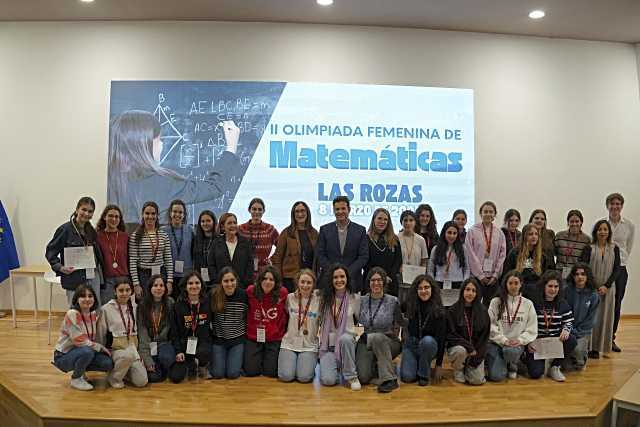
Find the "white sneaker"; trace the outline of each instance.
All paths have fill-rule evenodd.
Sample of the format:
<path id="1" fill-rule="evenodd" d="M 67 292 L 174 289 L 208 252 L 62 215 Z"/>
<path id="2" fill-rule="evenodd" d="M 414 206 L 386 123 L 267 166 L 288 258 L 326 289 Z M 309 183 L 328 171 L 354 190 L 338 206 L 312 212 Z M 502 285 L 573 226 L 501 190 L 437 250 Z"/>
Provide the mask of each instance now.
<path id="1" fill-rule="evenodd" d="M 81 377 L 77 378 L 72 378 L 70 382 L 71 387 L 77 389 L 77 390 L 88 391 L 93 389 L 94 388 L 90 383 L 86 381 L 84 377 Z"/>
<path id="2" fill-rule="evenodd" d="M 548 372 L 548 376 L 555 381 L 562 382 L 564 382 L 566 378 L 565 377 L 562 373 L 559 366 L 553 366 L 551 367 L 550 367 Z"/>
<path id="3" fill-rule="evenodd" d="M 198 376 L 203 379 L 211 379 L 213 378 L 208 369 L 208 367 L 204 366 L 206 367 L 199 367 L 198 370 Z"/>
<path id="4" fill-rule="evenodd" d="M 508 378 L 511 379 L 516 379 L 518 375 L 517 371 L 509 371 L 508 374 Z"/>
<path id="5" fill-rule="evenodd" d="M 454 381 L 458 382 L 463 384 L 466 383 L 466 379 L 463 371 L 461 370 L 457 371 L 454 371 L 454 373 L 453 377 Z"/>
<path id="6" fill-rule="evenodd" d="M 361 384 L 358 379 L 357 377 L 350 379 L 349 381 L 351 390 L 354 391 L 358 391 L 362 389 Z"/>

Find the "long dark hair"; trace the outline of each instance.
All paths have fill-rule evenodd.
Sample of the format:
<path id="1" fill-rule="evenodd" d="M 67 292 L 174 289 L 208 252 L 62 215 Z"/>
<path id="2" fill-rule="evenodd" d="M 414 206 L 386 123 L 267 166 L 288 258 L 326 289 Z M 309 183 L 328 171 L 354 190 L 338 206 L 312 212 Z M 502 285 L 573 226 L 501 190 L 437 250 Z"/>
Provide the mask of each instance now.
<path id="1" fill-rule="evenodd" d="M 200 241 L 204 240 L 206 236 L 205 235 L 203 230 L 200 224 L 202 217 L 206 215 L 211 217 L 213 221 L 212 238 L 216 236 L 217 229 L 216 218 L 215 214 L 210 210 L 204 210 L 199 214 L 197 223 L 195 227 L 195 237 Z"/>
<path id="2" fill-rule="evenodd" d="M 157 233 L 160 225 L 159 222 L 159 208 L 157 204 L 153 201 L 146 201 L 143 205 L 141 212 L 141 221 L 138 225 L 135 231 L 135 241 L 137 245 L 139 245 L 145 232 L 144 211 L 147 207 L 151 207 L 155 209 L 156 213 L 156 220 L 155 224 L 156 230 Z"/>
<path id="3" fill-rule="evenodd" d="M 90 205 L 95 213 L 95 202 L 92 198 L 88 196 L 84 196 L 77 201 L 76 208 L 71 215 L 70 220 L 74 223 L 77 215 L 76 212 L 82 205 Z M 84 225 L 85 240 L 86 244 L 90 244 L 96 241 L 96 232 L 89 220 Z"/>
<path id="4" fill-rule="evenodd" d="M 431 296 L 426 303 L 428 315 L 437 318 L 444 316 L 444 308 L 442 302 L 441 293 L 442 292 L 432 276 L 424 274 L 419 274 L 414 280 L 409 291 L 408 291 L 405 303 L 405 314 L 410 319 L 414 319 L 419 313 L 419 306 L 422 301 L 418 295 L 418 287 L 423 282 L 428 282 L 431 288 Z"/>
<path id="5" fill-rule="evenodd" d="M 108 204 L 103 210 L 101 214 L 98 222 L 96 228 L 99 232 L 106 229 L 106 216 L 109 210 L 117 210 L 120 216 L 120 221 L 117 227 L 118 231 L 125 232 L 124 218 L 120 207 L 114 204 Z"/>
<path id="6" fill-rule="evenodd" d="M 119 277 L 115 279 L 114 288 L 114 292 L 116 304 L 117 304 L 117 292 L 116 294 L 117 289 L 120 285 L 124 284 L 128 285 L 131 291 L 132 296 L 134 292 L 133 286 L 129 277 L 124 277 Z M 134 315 L 135 316 L 132 303 L 130 297 L 127 301 L 128 310 L 133 320 L 135 319 Z M 136 322 L 134 320 L 133 325 L 133 333 L 137 330 Z"/>
<path id="7" fill-rule="evenodd" d="M 578 269 L 583 269 L 587 277 L 587 283 L 585 284 L 585 288 L 589 288 L 594 290 L 596 289 L 596 285 L 591 268 L 588 264 L 581 262 L 577 262 L 571 269 L 570 273 L 566 280 L 567 284 L 575 287 L 575 281 L 574 276 Z"/>
<path id="8" fill-rule="evenodd" d="M 264 292 L 261 285 L 262 281 L 265 280 L 267 273 L 271 273 L 274 279 L 275 283 L 274 287 L 271 292 L 272 304 L 274 305 L 278 303 L 280 294 L 280 289 L 282 285 L 281 280 L 280 274 L 276 268 L 270 265 L 267 265 L 260 270 L 256 279 L 254 290 L 254 295 L 258 300 L 262 300 L 264 296 Z"/>
<path id="9" fill-rule="evenodd" d="M 80 284 L 75 290 L 72 299 L 71 308 L 81 312 L 81 309 L 77 300 L 81 297 L 86 296 L 88 293 L 92 295 L 94 299 L 94 302 L 90 309 L 91 312 L 97 310 L 98 306 L 98 299 L 96 294 L 92 287 L 85 284 Z"/>
<path id="10" fill-rule="evenodd" d="M 523 282 L 521 273 L 516 270 L 509 270 L 503 277 L 501 281 L 501 285 L 499 289 L 499 296 L 500 301 L 498 309 L 498 319 L 502 318 L 502 316 L 506 308 L 509 294 L 507 284 L 510 278 L 515 277 L 520 281 L 520 294 L 522 294 L 523 288 Z"/>
<path id="11" fill-rule="evenodd" d="M 235 271 L 231 266 L 226 266 L 221 269 L 218 275 L 217 280 L 217 286 L 212 290 L 211 295 L 211 308 L 212 312 L 219 313 L 224 312 L 226 299 L 226 295 L 222 286 L 222 280 L 225 275 L 231 273 L 235 277 L 236 281 L 236 290 L 239 285 L 240 280 L 238 275 Z"/>
<path id="12" fill-rule="evenodd" d="M 430 220 L 426 227 L 426 234 L 435 238 L 438 236 L 437 228 L 436 227 L 437 223 L 434 212 L 432 208 L 429 204 L 420 204 L 415 212 L 416 218 L 417 216 L 415 231 L 418 234 L 422 235 L 420 222 L 419 218 L 421 213 L 426 210 L 430 212 Z"/>
<path id="13" fill-rule="evenodd" d="M 186 224 L 187 222 L 187 210 L 185 202 L 179 199 L 175 199 L 170 202 L 169 207 L 167 211 L 167 218 L 168 224 L 171 224 L 171 211 L 174 205 L 179 205 L 183 207 L 184 213 L 182 224 Z"/>
<path id="14" fill-rule="evenodd" d="M 295 219 L 295 210 L 298 205 L 302 205 L 306 212 L 307 217 L 304 226 L 307 231 L 315 230 L 311 222 L 311 213 L 310 209 L 307 204 L 303 201 L 296 201 L 292 206 L 290 216 L 291 221 L 289 226 L 285 229 L 289 237 L 294 238 L 297 227 L 297 223 Z"/>
<path id="15" fill-rule="evenodd" d="M 489 321 L 487 313 L 487 310 L 481 301 L 482 298 L 480 282 L 474 277 L 469 277 L 463 281 L 460 289 L 458 301 L 451 306 L 450 310 L 457 320 L 458 323 L 464 316 L 465 303 L 464 296 L 464 291 L 468 284 L 472 284 L 476 290 L 476 296 L 471 306 L 472 318 L 472 324 L 474 325 L 474 329 L 483 329 L 489 326 Z"/>
<path id="16" fill-rule="evenodd" d="M 165 290 L 160 302 L 164 310 L 165 315 L 168 315 L 168 290 L 162 276 L 158 274 L 150 276 L 145 288 L 143 300 L 142 299 L 140 310 L 140 317 L 137 321 L 141 322 L 149 331 L 153 326 L 151 314 L 153 310 L 155 302 L 151 292 L 151 288 L 157 279 L 161 279 Z"/>
<path id="17" fill-rule="evenodd" d="M 344 264 L 338 263 L 333 263 L 323 274 L 323 278 L 325 282 L 324 286 L 322 288 L 322 297 L 320 309 L 321 316 L 324 316 L 326 310 L 332 306 L 335 301 L 335 290 L 333 286 L 333 275 L 335 271 L 340 269 L 345 272 L 346 280 L 346 284 L 345 288 L 346 292 L 346 297 L 353 292 L 351 280 L 348 268 Z"/>
<path id="18" fill-rule="evenodd" d="M 128 110 L 113 118 L 110 127 L 108 162 L 109 166 L 109 189 L 108 200 L 119 205 L 125 205 L 128 199 L 132 199 L 135 208 L 141 206 L 144 195 L 141 189 L 137 191 L 128 184 L 130 179 L 138 180 L 153 174 L 170 177 L 183 181 L 187 178 L 172 170 L 160 166 L 153 157 L 153 141 L 160 136 L 161 127 L 157 118 L 150 112 L 138 110 Z"/>
<path id="19" fill-rule="evenodd" d="M 446 261 L 448 246 L 449 244 L 446 239 L 446 233 L 448 229 L 452 227 L 460 234 L 460 231 L 454 221 L 447 221 L 442 228 L 438 241 L 435 247 L 434 258 L 434 264 L 437 266 L 441 266 L 445 265 Z M 455 254 L 458 259 L 460 268 L 464 270 L 466 265 L 466 261 L 465 256 L 463 242 L 457 237 L 452 245 Z"/>
<path id="20" fill-rule="evenodd" d="M 205 296 L 204 282 L 199 272 L 195 271 L 192 271 L 181 279 L 179 285 L 179 289 L 182 289 L 182 292 L 180 294 L 180 298 L 188 303 L 189 301 L 188 295 L 187 284 L 190 278 L 194 276 L 198 278 L 201 284 L 201 290 L 200 288 L 199 298 L 201 299 Z"/>
<path id="21" fill-rule="evenodd" d="M 593 228 L 592 233 L 592 243 L 597 245 L 598 241 L 597 232 L 600 227 L 602 224 L 606 224 L 607 227 L 609 232 L 608 234 L 607 241 L 608 244 L 611 244 L 612 236 L 612 229 L 610 223 L 605 219 L 601 219 L 596 222 Z"/>

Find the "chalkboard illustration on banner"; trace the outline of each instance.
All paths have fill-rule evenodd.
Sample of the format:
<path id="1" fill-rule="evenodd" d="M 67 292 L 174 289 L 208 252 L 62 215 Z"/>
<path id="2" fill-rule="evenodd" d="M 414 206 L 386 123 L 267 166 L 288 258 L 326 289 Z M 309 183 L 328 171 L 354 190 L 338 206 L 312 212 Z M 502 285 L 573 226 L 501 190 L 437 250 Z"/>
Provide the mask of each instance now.
<path id="1" fill-rule="evenodd" d="M 139 222 L 141 205 L 147 200 L 155 200 L 161 208 L 161 222 L 166 221 L 166 209 L 173 198 L 181 198 L 188 206 L 190 224 L 201 210 L 212 209 L 218 216 L 229 209 L 286 83 L 276 82 L 135 81 L 113 81 L 111 87 L 111 96 L 108 171 L 108 201 L 121 206 L 126 224 Z"/>

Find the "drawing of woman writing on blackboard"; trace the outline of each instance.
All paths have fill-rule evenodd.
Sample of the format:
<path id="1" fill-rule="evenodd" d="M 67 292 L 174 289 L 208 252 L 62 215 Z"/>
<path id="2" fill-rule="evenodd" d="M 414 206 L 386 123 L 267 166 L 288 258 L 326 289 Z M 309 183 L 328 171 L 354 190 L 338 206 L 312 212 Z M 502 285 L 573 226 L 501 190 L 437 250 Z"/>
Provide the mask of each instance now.
<path id="1" fill-rule="evenodd" d="M 108 202 L 118 204 L 123 210 L 125 222 L 132 223 L 139 221 L 137 217 L 144 202 L 152 199 L 162 208 L 168 207 L 172 199 L 181 199 L 187 204 L 212 200 L 228 192 L 233 195 L 239 184 L 241 171 L 239 160 L 236 154 L 240 131 L 233 121 L 225 121 L 221 123 L 226 141 L 226 148 L 204 180 L 184 176 L 173 170 L 160 166 L 160 157 L 162 150 L 160 135 L 161 126 L 155 116 L 147 111 L 129 110 L 115 117 L 111 124 L 109 151 Z"/>

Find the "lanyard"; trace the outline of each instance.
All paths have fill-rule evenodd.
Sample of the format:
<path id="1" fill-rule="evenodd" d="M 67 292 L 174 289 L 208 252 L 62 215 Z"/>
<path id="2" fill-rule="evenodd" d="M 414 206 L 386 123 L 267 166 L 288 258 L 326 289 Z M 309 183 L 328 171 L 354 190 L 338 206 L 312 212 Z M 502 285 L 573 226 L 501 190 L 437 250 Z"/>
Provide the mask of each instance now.
<path id="1" fill-rule="evenodd" d="M 422 309 L 420 306 L 418 309 L 418 332 L 419 338 L 423 338 L 421 337 L 424 328 L 426 327 L 428 318 L 429 316 L 429 311 L 424 317 L 422 314 Z"/>
<path id="2" fill-rule="evenodd" d="M 449 277 L 448 276 L 450 269 L 452 255 L 454 251 L 453 252 L 453 248 L 449 248 L 449 250 L 447 256 L 445 272 L 447 277 Z"/>
<path id="3" fill-rule="evenodd" d="M 517 232 L 514 232 L 508 231 L 509 239 L 510 239 L 512 248 L 515 248 L 517 245 Z"/>
<path id="4" fill-rule="evenodd" d="M 180 240 L 178 241 L 176 236 L 175 229 L 171 224 L 170 228 L 171 228 L 172 237 L 177 249 L 176 258 L 180 256 L 184 238 L 184 230 L 181 226 L 180 230 L 181 232 Z"/>
<path id="5" fill-rule="evenodd" d="M 129 340 L 130 335 L 132 331 L 132 327 L 131 329 L 132 324 L 131 320 L 132 314 L 129 310 L 128 306 L 127 309 L 127 317 L 126 321 L 122 311 L 121 304 L 117 303 L 119 310 L 120 315 L 124 326 L 126 330 L 127 340 Z"/>
<path id="6" fill-rule="evenodd" d="M 91 341 L 95 341 L 95 333 L 93 321 L 91 319 L 91 314 L 89 314 L 89 316 L 91 327 L 91 332 L 90 334 L 89 329 L 85 320 L 84 314 L 80 313 L 87 335 Z"/>
<path id="7" fill-rule="evenodd" d="M 490 232 L 488 236 L 485 228 L 484 224 L 482 224 L 483 234 L 485 242 L 485 253 L 486 257 L 489 257 L 491 250 L 492 241 L 493 227 L 494 226 L 490 225 Z"/>
<path id="8" fill-rule="evenodd" d="M 161 305 L 160 308 L 159 316 L 156 320 L 156 315 L 155 310 L 151 309 L 152 323 L 154 335 L 154 339 L 158 336 L 160 323 L 161 323 L 163 315 L 164 305 Z"/>
<path id="9" fill-rule="evenodd" d="M 384 300 L 384 293 L 376 309 L 374 314 L 372 316 L 372 311 L 371 302 L 372 298 L 370 295 L 368 304 L 369 308 L 369 325 L 372 329 L 373 328 L 373 324 L 376 317 L 381 307 Z"/>
<path id="10" fill-rule="evenodd" d="M 107 239 L 109 252 L 112 255 L 113 263 L 117 263 L 117 252 L 118 246 L 117 246 L 119 234 L 119 231 L 116 231 L 115 241 L 115 245 L 112 249 L 109 233 L 105 231 L 105 236 Z"/>
<path id="11" fill-rule="evenodd" d="M 198 320 L 199 314 L 200 302 L 197 303 L 195 313 L 194 313 L 192 304 L 190 304 L 191 316 L 191 324 L 192 336 L 195 336 L 196 330 L 198 326 Z"/>
<path id="12" fill-rule="evenodd" d="M 304 313 L 302 313 L 302 296 L 298 293 L 298 330 L 299 332 L 303 324 L 306 325 L 303 332 L 304 336 L 308 334 L 307 324 L 307 317 L 310 306 L 311 301 L 313 297 L 313 294 L 310 295 L 305 308 Z"/>
<path id="13" fill-rule="evenodd" d="M 347 293 L 345 293 L 341 301 L 337 311 L 336 310 L 335 296 L 334 298 L 334 302 L 332 308 L 332 315 L 334 327 L 335 330 L 337 330 L 342 316 L 342 310 L 345 299 L 349 297 Z"/>
<path id="14" fill-rule="evenodd" d="M 86 247 L 88 246 L 88 242 L 84 234 L 81 234 L 75 223 L 75 219 L 72 214 L 71 223 L 75 231 L 76 232 L 83 242 L 84 246 Z"/>
<path id="15" fill-rule="evenodd" d="M 547 313 L 549 311 L 544 308 L 543 309 L 543 314 L 545 326 L 547 331 L 548 331 L 551 325 L 552 320 L 556 313 L 555 308 L 552 308 L 551 314 L 549 317 Z"/>
<path id="16" fill-rule="evenodd" d="M 464 316 L 466 327 L 468 333 L 469 339 L 470 341 L 472 338 L 472 331 L 473 333 L 472 324 L 472 318 L 470 322 L 470 320 L 466 312 L 466 311 L 463 312 Z"/>
<path id="17" fill-rule="evenodd" d="M 522 297 L 520 295 L 515 311 L 514 310 L 512 317 L 509 312 L 508 300 L 507 303 L 507 322 L 509 326 L 511 326 L 515 320 L 516 317 L 522 301 Z"/>
<path id="18" fill-rule="evenodd" d="M 414 248 L 414 244 L 415 234 L 411 234 L 411 243 L 409 246 L 405 240 L 406 238 L 403 234 L 403 240 L 407 249 L 407 264 L 411 263 L 411 259 Z"/>
<path id="19" fill-rule="evenodd" d="M 159 234 L 157 230 L 154 232 L 155 236 L 155 242 L 151 239 L 151 235 L 145 229 L 144 233 L 148 238 L 150 242 L 152 251 L 152 256 L 151 263 L 155 262 L 157 254 L 159 247 Z"/>
<path id="20" fill-rule="evenodd" d="M 206 248 L 204 244 L 202 249 L 204 262 L 205 265 L 207 262 L 208 254 L 209 252 L 214 239 L 213 236 L 209 239 L 207 246 L 206 244 Z M 205 235 L 205 241 L 208 239 Z"/>

